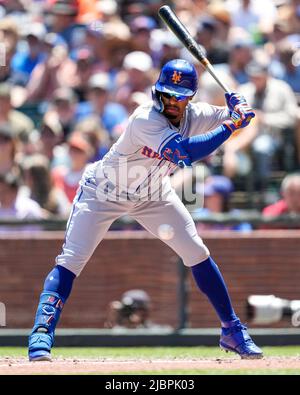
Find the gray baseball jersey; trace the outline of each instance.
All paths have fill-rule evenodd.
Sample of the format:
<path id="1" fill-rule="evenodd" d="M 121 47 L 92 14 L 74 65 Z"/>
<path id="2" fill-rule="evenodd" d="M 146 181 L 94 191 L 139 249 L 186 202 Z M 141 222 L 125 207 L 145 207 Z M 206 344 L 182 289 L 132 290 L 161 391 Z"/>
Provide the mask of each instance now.
<path id="1" fill-rule="evenodd" d="M 128 125 L 124 133 L 113 146 L 98 166 L 102 168 L 104 174 L 120 188 L 119 194 L 125 191 L 132 194 L 138 191 L 142 197 L 143 195 L 142 191 L 147 189 L 150 183 L 155 184 L 153 182 L 158 175 L 169 175 L 176 167 L 176 165 L 163 159 L 160 155 L 160 149 L 178 133 L 184 138 L 207 132 L 214 129 L 230 116 L 229 115 L 227 108 L 214 106 L 204 103 L 190 103 L 187 107 L 183 118 L 178 128 L 171 124 L 166 117 L 154 109 L 151 101 L 137 108 L 130 118 Z"/>
<path id="2" fill-rule="evenodd" d="M 171 187 L 168 176 L 177 166 L 159 156 L 161 148 L 178 133 L 184 138 L 213 130 L 230 116 L 227 108 L 214 106 L 204 103 L 189 103 L 179 127 L 173 126 L 164 115 L 155 110 L 153 103 L 149 102 L 137 108 L 130 118 L 126 130 L 102 160 L 87 167 L 80 183 L 80 188 L 74 200 L 72 213 L 68 222 L 64 246 L 62 252 L 56 259 L 57 264 L 64 266 L 78 276 L 99 243 L 113 222 L 122 215 L 129 214 L 153 234 L 174 249 L 188 267 L 204 261 L 209 255 L 209 251 L 198 234 L 192 217 Z M 149 194 L 149 185 L 153 185 L 153 179 L 155 187 L 163 191 L 159 194 L 153 193 Z"/>

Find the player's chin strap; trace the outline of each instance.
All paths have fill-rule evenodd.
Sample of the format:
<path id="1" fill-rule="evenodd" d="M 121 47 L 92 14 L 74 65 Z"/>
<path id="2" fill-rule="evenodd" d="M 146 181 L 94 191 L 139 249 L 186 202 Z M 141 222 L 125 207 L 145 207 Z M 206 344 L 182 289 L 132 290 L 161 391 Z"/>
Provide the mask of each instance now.
<path id="1" fill-rule="evenodd" d="M 164 106 L 163 102 L 161 98 L 160 92 L 156 90 L 154 85 L 153 85 L 151 90 L 152 92 L 152 99 L 154 104 L 154 108 L 159 112 L 162 113 L 164 110 Z"/>

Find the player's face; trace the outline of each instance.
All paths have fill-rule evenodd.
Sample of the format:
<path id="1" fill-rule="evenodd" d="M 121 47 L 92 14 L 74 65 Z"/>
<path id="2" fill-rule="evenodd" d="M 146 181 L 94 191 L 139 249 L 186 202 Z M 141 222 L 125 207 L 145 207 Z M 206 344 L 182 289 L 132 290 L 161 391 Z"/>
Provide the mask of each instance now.
<path id="1" fill-rule="evenodd" d="M 164 109 L 163 113 L 170 121 L 172 123 L 175 125 L 179 123 L 183 116 L 186 107 L 188 103 L 191 99 L 191 97 L 181 97 L 171 96 L 167 94 L 161 94 L 162 101 L 164 105 Z"/>

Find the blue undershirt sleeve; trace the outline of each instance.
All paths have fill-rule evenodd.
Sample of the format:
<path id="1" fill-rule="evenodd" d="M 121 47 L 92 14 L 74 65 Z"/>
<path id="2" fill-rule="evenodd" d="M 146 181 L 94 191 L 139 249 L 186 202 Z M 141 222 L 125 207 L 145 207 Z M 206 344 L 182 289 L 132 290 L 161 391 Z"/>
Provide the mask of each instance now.
<path id="1" fill-rule="evenodd" d="M 181 167 L 186 166 L 190 166 L 192 162 L 197 161 L 207 156 L 213 152 L 231 136 L 231 132 L 230 128 L 223 124 L 214 130 L 201 135 L 193 136 L 183 140 L 179 134 L 167 142 L 160 151 L 160 154 L 166 159 L 175 163 Z"/>
<path id="2" fill-rule="evenodd" d="M 230 137 L 232 133 L 230 129 L 223 124 L 216 129 L 210 132 L 201 135 L 193 136 L 189 138 L 182 140 L 180 143 L 189 156 L 192 162 L 199 160 L 207 156 L 216 150 L 220 146 Z"/>

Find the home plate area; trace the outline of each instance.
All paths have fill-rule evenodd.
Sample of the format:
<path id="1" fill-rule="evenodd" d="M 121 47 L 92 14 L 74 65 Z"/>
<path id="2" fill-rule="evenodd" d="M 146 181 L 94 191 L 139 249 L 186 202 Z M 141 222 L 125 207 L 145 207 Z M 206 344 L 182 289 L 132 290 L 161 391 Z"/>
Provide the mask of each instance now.
<path id="1" fill-rule="evenodd" d="M 175 371 L 179 370 L 183 372 L 192 370 L 193 372 L 219 369 L 230 372 L 230 370 L 253 370 L 253 374 L 261 370 L 298 369 L 300 374 L 300 358 L 296 357 L 268 357 L 258 360 L 242 360 L 238 357 L 224 358 L 170 359 L 166 360 L 160 359 L 141 359 L 119 360 L 106 358 L 104 359 L 85 359 L 57 358 L 50 362 L 30 362 L 25 358 L 14 359 L 9 357 L 0 358 L 0 374 L 9 375 L 54 374 L 87 374 L 91 373 L 96 374 L 116 374 L 122 372 L 140 372 L 160 373 Z"/>

